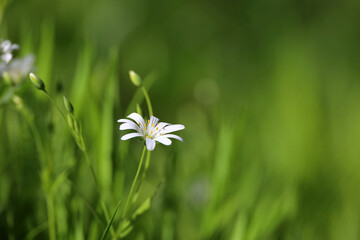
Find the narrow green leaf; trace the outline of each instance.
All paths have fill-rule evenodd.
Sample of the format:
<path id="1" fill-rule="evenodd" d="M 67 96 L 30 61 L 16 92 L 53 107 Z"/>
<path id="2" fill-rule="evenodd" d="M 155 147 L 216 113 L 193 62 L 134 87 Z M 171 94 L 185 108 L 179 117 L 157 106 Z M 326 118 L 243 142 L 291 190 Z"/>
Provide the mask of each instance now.
<path id="1" fill-rule="evenodd" d="M 55 25 L 53 20 L 52 19 L 48 19 L 44 21 L 43 22 L 41 28 L 41 42 L 37 59 L 37 64 L 38 72 L 41 73 L 42 78 L 50 85 L 51 85 L 51 74 L 53 63 L 54 42 L 55 36 Z"/>
<path id="2" fill-rule="evenodd" d="M 91 74 L 93 58 L 93 47 L 90 43 L 85 43 L 83 48 L 80 52 L 79 57 L 77 63 L 76 72 L 73 80 L 72 91 L 70 97 L 72 100 L 72 104 L 78 109 L 77 113 L 81 115 L 81 111 L 84 111 L 83 104 L 85 98 L 88 91 L 89 81 Z"/>
<path id="3" fill-rule="evenodd" d="M 97 143 L 98 149 L 97 167 L 98 179 L 104 194 L 104 199 L 109 199 L 111 190 L 113 169 L 112 160 L 113 145 L 114 123 L 114 100 L 116 95 L 117 87 L 117 78 L 118 80 L 116 69 L 118 54 L 117 48 L 113 48 L 110 52 L 109 62 L 110 62 L 109 76 L 104 93 L 103 103 L 101 117 L 101 123 L 98 134 L 99 138 Z"/>
<path id="4" fill-rule="evenodd" d="M 117 205 L 115 210 L 106 228 L 102 236 L 101 240 L 105 240 L 110 228 L 116 214 L 121 202 L 121 200 L 120 200 Z"/>
<path id="5" fill-rule="evenodd" d="M 151 196 L 145 199 L 143 203 L 136 209 L 132 216 L 133 221 L 134 220 L 139 216 L 141 215 L 149 209 L 150 209 L 152 200 L 158 191 L 164 180 L 157 185 L 157 186 L 155 190 Z"/>
<path id="6" fill-rule="evenodd" d="M 62 172 L 62 173 L 58 175 L 52 185 L 51 190 L 53 194 L 55 194 L 63 183 L 64 183 L 65 180 L 67 180 L 69 173 L 69 169 L 66 169 L 66 170 Z"/>
<path id="7" fill-rule="evenodd" d="M 118 236 L 121 238 L 125 237 L 127 235 L 132 231 L 133 227 L 133 226 L 129 220 L 125 219 L 120 223 L 120 225 L 118 229 Z"/>
<path id="8" fill-rule="evenodd" d="M 122 238 L 126 236 L 132 231 L 133 227 L 133 225 L 130 225 L 122 231 L 120 232 L 119 237 Z"/>
<path id="9" fill-rule="evenodd" d="M 133 214 L 132 217 L 132 219 L 136 219 L 136 217 L 142 214 L 146 211 L 151 207 L 151 199 L 149 196 L 136 210 Z"/>
<path id="10" fill-rule="evenodd" d="M 26 235 L 25 239 L 27 240 L 31 240 L 37 237 L 41 232 L 45 231 L 48 227 L 48 223 L 46 222 L 43 223 L 34 228 Z"/>

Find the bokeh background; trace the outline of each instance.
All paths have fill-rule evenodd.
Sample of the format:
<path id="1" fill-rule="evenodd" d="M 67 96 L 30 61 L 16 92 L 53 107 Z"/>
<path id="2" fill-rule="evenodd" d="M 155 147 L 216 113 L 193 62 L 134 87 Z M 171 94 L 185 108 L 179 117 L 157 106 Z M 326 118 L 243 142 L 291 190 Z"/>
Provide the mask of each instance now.
<path id="1" fill-rule="evenodd" d="M 170 147 L 158 145 L 153 153 L 150 167 L 140 199 L 149 196 L 162 181 L 150 209 L 139 218 L 127 239 L 231 239 L 360 239 L 360 233 L 360 80 L 360 2 L 351 0 L 339 1 L 285 1 L 247 0 L 243 1 L 89 0 L 84 1 L 64 0 L 50 1 L 2 0 L 1 5 L 1 38 L 11 40 L 21 46 L 15 57 L 32 53 L 36 56 L 35 71 L 44 81 L 49 92 L 61 106 L 63 94 L 70 99 L 82 124 L 86 143 L 100 181 L 107 206 L 113 210 L 119 199 L 126 198 L 141 155 L 142 144 L 135 140 L 120 142 L 121 135 L 116 120 L 137 109 L 133 103 L 139 102 L 146 118 L 148 111 L 142 95 L 129 80 L 128 71 L 132 69 L 142 76 L 151 98 L 155 115 L 165 122 L 185 124 L 186 129 L 178 133 L 185 139 L 185 144 L 175 141 Z M 48 155 L 53 161 L 51 177 L 55 179 L 61 175 L 65 179 L 54 193 L 57 239 L 99 239 L 104 229 L 95 219 L 87 205 L 97 207 L 98 196 L 84 158 L 67 130 L 66 124 L 45 95 L 25 80 L 15 92 L 33 115 Z M 10 100 L 0 105 L 0 239 L 48 239 L 47 214 L 38 153 L 29 126 Z M 0 97 L 10 88 L 1 79 Z M 114 219 L 117 226 L 120 215 Z"/>

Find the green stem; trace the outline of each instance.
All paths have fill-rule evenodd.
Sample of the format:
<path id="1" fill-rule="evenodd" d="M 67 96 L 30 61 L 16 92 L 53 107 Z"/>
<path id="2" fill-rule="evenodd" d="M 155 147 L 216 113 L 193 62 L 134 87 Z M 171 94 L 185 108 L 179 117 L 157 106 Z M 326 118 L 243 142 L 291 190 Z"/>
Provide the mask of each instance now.
<path id="1" fill-rule="evenodd" d="M 135 196 L 137 195 L 145 178 L 146 177 L 149 166 L 150 165 L 151 153 L 152 152 L 148 151 L 147 152 L 145 163 L 144 170 L 141 178 L 139 183 L 137 187 Z"/>
<path id="2" fill-rule="evenodd" d="M 48 223 L 49 233 L 49 239 L 52 240 L 56 240 L 56 227 L 55 216 L 55 212 L 54 199 L 51 193 L 47 194 L 46 200 L 48 216 L 48 220 L 49 224 Z"/>
<path id="3" fill-rule="evenodd" d="M 96 189 L 99 195 L 100 203 L 102 210 L 107 222 L 110 220 L 110 217 L 106 207 L 105 203 L 102 198 L 100 186 L 98 181 L 92 164 L 88 155 L 87 149 L 82 137 L 81 135 L 81 140 L 83 147 L 78 146 L 85 156 L 87 164 L 90 170 L 92 176 L 95 183 Z M 54 100 L 48 93 L 49 92 L 45 92 L 48 97 L 52 103 L 57 109 L 61 115 L 65 123 L 67 123 L 67 120 L 64 114 L 58 105 Z M 73 136 L 76 140 L 77 137 L 75 135 L 73 131 L 68 124 L 67 124 L 66 124 Z M 114 229 L 111 227 L 110 231 L 112 235 L 116 238 Z"/>
<path id="4" fill-rule="evenodd" d="M 42 143 L 41 140 L 40 134 L 36 126 L 30 116 L 28 116 L 28 113 L 24 112 L 23 113 L 23 114 L 28 124 L 34 138 L 35 143 L 40 159 L 42 166 L 43 169 L 46 165 L 46 164 L 50 165 L 49 160 L 47 160 L 44 148 Z"/>
<path id="5" fill-rule="evenodd" d="M 137 172 L 133 181 L 130 191 L 129 195 L 126 202 L 125 207 L 123 214 L 123 217 L 124 219 L 127 214 L 127 213 L 130 201 L 131 201 L 134 189 L 139 176 L 140 171 L 142 167 L 143 162 L 146 150 L 146 146 L 144 146 L 143 151 L 140 162 L 138 167 Z"/>
<path id="6" fill-rule="evenodd" d="M 59 106 L 58 105 L 51 96 L 48 92 L 45 92 L 45 93 L 49 99 L 52 103 L 54 106 L 55 104 L 55 106 L 61 115 L 65 122 L 67 122 L 66 118 L 64 114 L 61 110 Z"/>
<path id="7" fill-rule="evenodd" d="M 136 192 L 138 192 L 147 174 L 148 169 L 150 164 L 151 154 L 150 150 L 149 152 L 148 150 L 146 158 L 144 171 L 138 186 Z M 149 113 L 149 117 L 152 116 L 153 116 L 153 112 L 152 105 L 150 99 L 150 98 L 146 89 L 143 85 L 141 88 L 144 95 L 145 99 L 147 103 Z"/>
<path id="8" fill-rule="evenodd" d="M 146 100 L 149 112 L 149 117 L 153 116 L 153 111 L 150 99 L 148 94 L 147 91 L 143 85 L 141 88 L 141 89 L 144 95 L 145 99 Z"/>

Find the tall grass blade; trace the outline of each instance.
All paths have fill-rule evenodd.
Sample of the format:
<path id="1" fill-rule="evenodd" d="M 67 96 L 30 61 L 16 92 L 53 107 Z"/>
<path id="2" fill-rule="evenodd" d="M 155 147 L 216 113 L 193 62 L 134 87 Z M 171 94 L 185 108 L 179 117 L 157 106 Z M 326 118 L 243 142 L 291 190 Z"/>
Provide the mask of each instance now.
<path id="1" fill-rule="evenodd" d="M 105 190 L 105 199 L 107 199 L 107 196 L 110 192 L 112 180 L 112 155 L 113 145 L 114 113 L 113 115 L 115 93 L 117 89 L 116 85 L 117 76 L 116 72 L 117 54 L 117 48 L 113 48 L 110 53 L 110 74 L 104 94 L 104 99 L 102 109 L 102 113 L 100 138 L 98 138 L 99 153 L 98 162 L 97 164 L 98 168 L 99 179 L 102 189 Z"/>
<path id="2" fill-rule="evenodd" d="M 115 216 L 120 205 L 121 201 L 122 200 L 120 200 L 117 205 L 115 210 L 106 228 L 102 236 L 101 240 L 105 240 L 111 226 Z"/>

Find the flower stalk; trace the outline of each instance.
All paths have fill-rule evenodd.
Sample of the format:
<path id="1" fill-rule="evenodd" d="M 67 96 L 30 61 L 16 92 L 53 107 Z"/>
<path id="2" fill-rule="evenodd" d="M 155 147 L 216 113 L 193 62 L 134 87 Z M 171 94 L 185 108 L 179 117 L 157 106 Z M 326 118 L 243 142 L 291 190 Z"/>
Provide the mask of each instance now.
<path id="1" fill-rule="evenodd" d="M 131 206 L 131 201 L 133 193 L 134 190 L 140 173 L 143 163 L 144 158 L 146 151 L 146 146 L 144 146 L 142 154 L 138 167 L 136 174 L 131 187 L 128 197 L 126 202 L 125 207 L 123 214 L 123 218 L 125 218 L 127 214 L 129 206 L 130 208 Z M 130 203 L 130 207 L 129 205 Z"/>
<path id="2" fill-rule="evenodd" d="M 63 97 L 64 104 L 68 113 L 67 118 L 56 102 L 51 96 L 45 89 L 45 85 L 43 81 L 39 77 L 32 73 L 30 73 L 30 78 L 33 84 L 37 89 L 42 90 L 46 94 L 50 101 L 56 108 L 61 115 L 63 119 L 67 124 L 66 124 L 71 134 L 75 140 L 79 148 L 83 153 L 95 184 L 95 187 L 99 195 L 100 203 L 102 211 L 107 222 L 111 219 L 105 203 L 102 198 L 100 186 L 97 179 L 92 163 L 89 157 L 88 153 L 82 133 L 81 123 L 76 119 L 74 113 L 74 109 L 70 101 L 65 97 Z M 116 239 L 115 231 L 111 226 L 110 231 L 114 238 Z"/>

